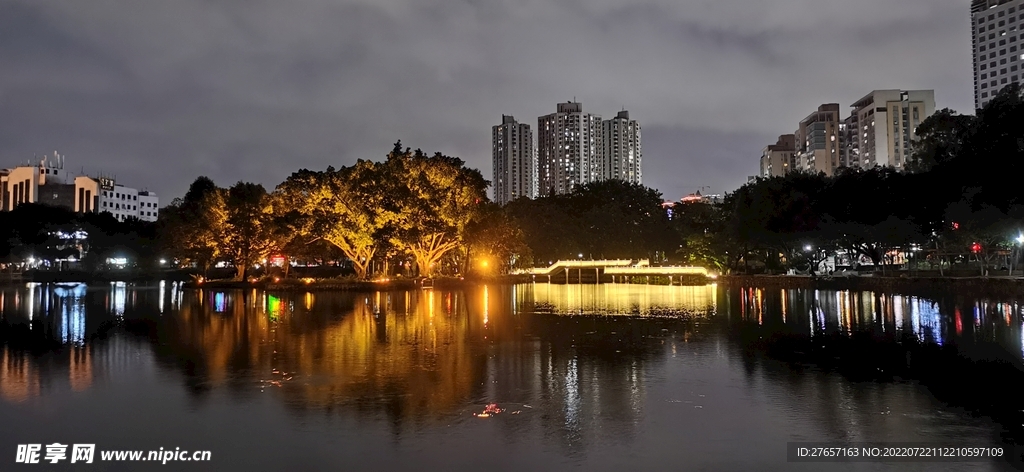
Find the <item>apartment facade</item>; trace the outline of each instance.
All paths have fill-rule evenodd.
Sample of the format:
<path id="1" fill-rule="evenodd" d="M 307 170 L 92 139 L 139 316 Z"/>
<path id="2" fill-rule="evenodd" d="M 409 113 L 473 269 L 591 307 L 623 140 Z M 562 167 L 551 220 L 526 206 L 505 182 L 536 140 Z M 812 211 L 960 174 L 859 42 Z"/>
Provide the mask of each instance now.
<path id="1" fill-rule="evenodd" d="M 533 143 L 533 134 L 529 124 L 517 122 L 513 116 L 503 115 L 501 125 L 492 126 L 492 153 L 493 175 L 494 201 L 502 205 L 521 197 L 537 198 L 537 161 Z"/>
<path id="2" fill-rule="evenodd" d="M 795 168 L 814 173 L 822 173 L 831 176 L 840 165 L 840 152 L 842 148 L 840 140 L 840 106 L 836 102 L 819 106 L 817 110 L 800 121 L 798 128 L 794 134 L 796 146 Z"/>
<path id="3" fill-rule="evenodd" d="M 851 143 L 847 148 L 856 151 L 855 166 L 865 168 L 877 166 L 890 166 L 900 169 L 904 168 L 911 154 L 911 147 L 916 137 L 916 130 L 922 121 L 935 112 L 934 90 L 873 90 L 853 104 L 851 115 L 847 122 L 849 127 L 857 132 L 851 134 Z"/>
<path id="4" fill-rule="evenodd" d="M 539 190 L 541 196 L 570 193 L 575 186 L 603 180 L 603 128 L 600 116 L 583 112 L 582 104 L 578 102 L 558 103 L 556 113 L 539 117 L 537 133 L 538 138 Z"/>
<path id="5" fill-rule="evenodd" d="M 784 135 L 780 135 L 776 144 L 766 146 L 762 151 L 762 155 L 760 163 L 760 176 L 766 178 L 783 176 L 792 170 L 796 162 L 796 138 L 794 134 L 788 134 Z"/>
<path id="6" fill-rule="evenodd" d="M 641 128 L 637 121 L 630 119 L 628 111 L 622 110 L 613 118 L 602 122 L 602 146 L 603 168 L 599 170 L 603 180 L 616 179 L 635 184 L 642 184 L 642 159 Z"/>
<path id="7" fill-rule="evenodd" d="M 1024 71 L 1022 67 L 1024 63 L 1024 0 L 972 0 L 971 7 L 972 39 L 975 107 L 980 109 L 999 93 L 1001 89 L 1011 83 L 1019 83 Z"/>

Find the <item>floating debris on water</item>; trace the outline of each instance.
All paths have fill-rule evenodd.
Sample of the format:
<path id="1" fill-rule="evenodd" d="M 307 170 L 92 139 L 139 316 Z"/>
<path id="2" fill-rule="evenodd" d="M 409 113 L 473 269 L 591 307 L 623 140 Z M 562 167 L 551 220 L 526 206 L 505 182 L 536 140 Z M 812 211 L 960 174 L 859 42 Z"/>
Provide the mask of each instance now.
<path id="1" fill-rule="evenodd" d="M 496 403 L 492 403 L 487 405 L 482 413 L 474 413 L 474 416 L 481 418 L 487 418 L 501 413 L 505 411 L 505 409 L 499 408 Z"/>

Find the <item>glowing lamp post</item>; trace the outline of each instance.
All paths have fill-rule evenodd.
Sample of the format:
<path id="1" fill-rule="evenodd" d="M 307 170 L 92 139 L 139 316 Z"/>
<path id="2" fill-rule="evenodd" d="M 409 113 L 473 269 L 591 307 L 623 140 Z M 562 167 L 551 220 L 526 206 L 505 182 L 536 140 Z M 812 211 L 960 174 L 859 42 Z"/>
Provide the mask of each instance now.
<path id="1" fill-rule="evenodd" d="M 1018 258 L 1020 258 L 1021 253 L 1024 248 L 1024 233 L 1018 233 L 1020 234 L 1014 239 L 1017 244 L 1013 251 L 1014 253 L 1009 265 L 1009 273 L 1008 275 L 1012 277 L 1013 273 L 1013 268 L 1014 264 Z"/>

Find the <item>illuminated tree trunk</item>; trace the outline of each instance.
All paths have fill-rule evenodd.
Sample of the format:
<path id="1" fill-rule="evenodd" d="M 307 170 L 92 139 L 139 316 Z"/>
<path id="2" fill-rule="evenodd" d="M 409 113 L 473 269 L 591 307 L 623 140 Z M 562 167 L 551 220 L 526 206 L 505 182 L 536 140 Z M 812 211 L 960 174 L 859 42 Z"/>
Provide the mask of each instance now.
<path id="1" fill-rule="evenodd" d="M 454 240 L 446 241 L 444 233 L 434 233 L 424 238 L 411 247 L 410 251 L 415 259 L 419 275 L 428 277 L 432 276 L 437 262 L 449 251 L 457 247 L 459 243 Z"/>
<path id="2" fill-rule="evenodd" d="M 360 251 L 353 251 L 350 255 L 349 251 L 345 251 L 346 255 L 353 261 L 353 267 L 356 272 L 357 277 L 361 279 L 366 279 L 367 277 L 369 265 L 370 265 L 374 254 L 376 250 L 373 246 L 372 247 L 364 248 Z"/>

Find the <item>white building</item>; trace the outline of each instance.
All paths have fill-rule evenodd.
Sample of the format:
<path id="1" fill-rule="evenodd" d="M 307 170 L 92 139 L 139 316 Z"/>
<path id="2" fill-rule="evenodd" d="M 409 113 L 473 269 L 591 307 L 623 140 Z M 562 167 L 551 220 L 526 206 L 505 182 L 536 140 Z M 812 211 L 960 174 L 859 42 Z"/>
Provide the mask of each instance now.
<path id="1" fill-rule="evenodd" d="M 502 205 L 521 197 L 537 198 L 537 161 L 534 151 L 533 134 L 529 124 L 515 122 L 514 116 L 502 115 L 502 125 L 492 126 L 492 150 L 494 201 Z"/>
<path id="2" fill-rule="evenodd" d="M 602 122 L 602 141 L 604 165 L 601 170 L 602 180 L 617 179 L 636 184 L 642 184 L 642 161 L 641 128 L 637 121 L 629 119 L 628 111 L 622 110 L 613 118 Z"/>
<path id="3" fill-rule="evenodd" d="M 0 210 L 10 211 L 22 203 L 40 203 L 67 208 L 79 213 L 96 212 L 109 212 L 121 222 L 129 218 L 138 218 L 144 221 L 156 221 L 159 202 L 155 194 L 151 192 L 142 192 L 118 184 L 112 179 L 73 175 L 64 169 L 64 157 L 54 153 L 53 157 L 45 157 L 37 163 L 17 167 L 0 172 Z"/>
<path id="4" fill-rule="evenodd" d="M 973 0 L 971 6 L 975 107 L 981 108 L 996 95 L 1002 88 L 1011 83 L 1019 83 L 1022 72 L 1021 67 L 1024 62 L 1024 7 L 1024 0 Z"/>
<path id="5" fill-rule="evenodd" d="M 159 211 L 159 200 L 157 196 L 154 192 L 144 190 L 138 192 L 139 204 L 139 212 L 138 219 L 145 221 L 157 221 Z"/>
<path id="6" fill-rule="evenodd" d="M 583 112 L 581 103 L 576 102 L 558 103 L 556 113 L 538 117 L 538 137 L 539 193 L 543 196 L 551 194 L 563 194 L 571 192 L 575 186 L 602 180 L 602 171 L 604 160 L 602 154 L 602 125 L 600 116 L 588 114 Z"/>
<path id="7" fill-rule="evenodd" d="M 851 154 L 850 164 L 856 163 L 859 167 L 866 168 L 877 166 L 891 166 L 899 169 L 905 167 L 907 160 L 910 156 L 912 143 L 916 138 L 916 130 L 920 123 L 935 112 L 934 90 L 875 90 L 854 103 L 851 116 L 844 122 L 849 129 L 846 135 L 857 141 L 846 147 L 856 150 L 856 162 Z"/>

